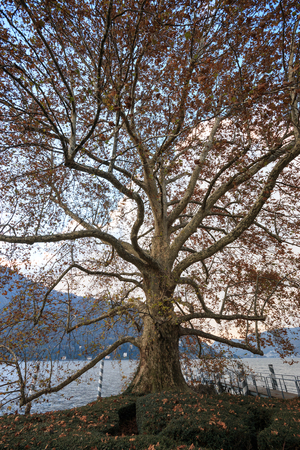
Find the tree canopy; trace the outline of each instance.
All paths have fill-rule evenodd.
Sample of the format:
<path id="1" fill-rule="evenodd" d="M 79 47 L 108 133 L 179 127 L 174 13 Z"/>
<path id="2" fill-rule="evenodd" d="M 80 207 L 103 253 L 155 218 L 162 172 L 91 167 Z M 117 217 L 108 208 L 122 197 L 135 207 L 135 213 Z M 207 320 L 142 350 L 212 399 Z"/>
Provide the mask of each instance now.
<path id="1" fill-rule="evenodd" d="M 1 2 L 0 118 L 1 248 L 3 263 L 27 273 L 37 282 L 25 296 L 16 296 L 3 313 L 1 327 L 2 361 L 13 361 L 19 372 L 22 404 L 68 384 L 70 377 L 57 387 L 49 381 L 35 393 L 28 394 L 18 361 L 25 343 L 35 336 L 37 344 L 45 341 L 51 330 L 53 340 L 100 323 L 109 328 L 122 317 L 130 327 L 128 333 L 104 348 L 99 341 L 99 353 L 73 379 L 127 341 L 140 349 L 140 364 L 131 386 L 133 392 L 143 393 L 169 389 L 185 389 L 185 382 L 180 369 L 179 339 L 185 336 L 195 337 L 201 353 L 201 343 L 215 341 L 261 354 L 260 331 L 296 325 L 299 318 L 299 172 L 300 160 L 299 86 L 300 14 L 298 2 L 270 0 L 109 0 L 6 0 Z M 80 305 L 51 296 L 51 291 L 60 287 L 83 296 Z M 233 329 L 245 337 L 243 342 L 232 341 Z"/>

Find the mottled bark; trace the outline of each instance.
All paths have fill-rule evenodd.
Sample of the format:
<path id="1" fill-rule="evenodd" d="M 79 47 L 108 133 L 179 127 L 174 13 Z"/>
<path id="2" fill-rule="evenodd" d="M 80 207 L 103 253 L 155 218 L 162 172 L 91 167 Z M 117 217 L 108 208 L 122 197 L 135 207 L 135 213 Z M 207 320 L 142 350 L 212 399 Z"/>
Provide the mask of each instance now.
<path id="1" fill-rule="evenodd" d="M 128 389 L 131 392 L 137 394 L 145 394 L 153 392 L 157 392 L 167 390 L 184 390 L 188 388 L 181 371 L 179 355 L 179 327 L 169 322 L 159 324 L 150 318 L 146 318 L 144 330 L 140 343 L 140 362 L 134 378 Z"/>

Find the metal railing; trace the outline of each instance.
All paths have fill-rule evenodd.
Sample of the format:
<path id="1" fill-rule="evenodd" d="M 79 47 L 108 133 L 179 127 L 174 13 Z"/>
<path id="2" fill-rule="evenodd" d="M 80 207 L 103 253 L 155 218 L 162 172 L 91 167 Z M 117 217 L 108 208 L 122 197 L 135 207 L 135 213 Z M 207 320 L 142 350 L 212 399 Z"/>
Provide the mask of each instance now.
<path id="1" fill-rule="evenodd" d="M 225 371 L 221 374 L 217 373 L 213 374 L 206 372 L 200 372 L 195 368 L 190 371 L 189 376 L 185 370 L 183 370 L 185 378 L 188 381 L 199 383 L 206 385 L 213 385 L 218 393 L 225 392 L 231 393 L 237 395 L 249 395 L 247 394 L 269 397 L 277 396 L 281 393 L 283 399 L 291 397 L 287 394 L 293 394 L 300 397 L 300 376 L 286 375 L 275 375 L 272 365 L 269 365 L 270 373 L 250 374 L 245 374 L 244 370 L 237 371 L 229 370 Z"/>

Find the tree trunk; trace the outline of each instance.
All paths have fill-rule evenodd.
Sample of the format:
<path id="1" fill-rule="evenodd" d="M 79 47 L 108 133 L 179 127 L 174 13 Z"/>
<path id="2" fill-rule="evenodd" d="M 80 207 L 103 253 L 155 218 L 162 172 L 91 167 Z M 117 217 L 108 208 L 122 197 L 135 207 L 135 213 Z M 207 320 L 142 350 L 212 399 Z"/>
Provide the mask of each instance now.
<path id="1" fill-rule="evenodd" d="M 134 378 L 127 391 L 136 394 L 144 394 L 163 391 L 187 390 L 188 388 L 181 371 L 179 356 L 179 327 L 170 321 L 162 323 L 155 322 L 149 315 L 144 322 L 144 331 L 141 338 L 140 353 L 140 363 Z"/>

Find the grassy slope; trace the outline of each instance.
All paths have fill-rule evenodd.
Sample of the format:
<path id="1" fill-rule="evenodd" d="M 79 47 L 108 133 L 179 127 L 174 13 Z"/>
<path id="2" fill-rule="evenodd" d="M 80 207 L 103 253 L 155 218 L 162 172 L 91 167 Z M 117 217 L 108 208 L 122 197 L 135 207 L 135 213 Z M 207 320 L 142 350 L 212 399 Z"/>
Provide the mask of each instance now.
<path id="1" fill-rule="evenodd" d="M 300 449 L 300 398 L 292 401 L 261 399 L 224 394 L 220 396 L 212 395 L 201 395 L 193 392 L 187 393 L 163 393 L 137 397 L 122 395 L 103 399 L 80 408 L 28 416 L 13 415 L 0 417 L 0 449 L 49 449 L 138 450 L 194 450 L 198 449 L 225 450 L 239 449 L 248 450 L 256 449 L 260 450 L 275 449 L 295 450 Z"/>

